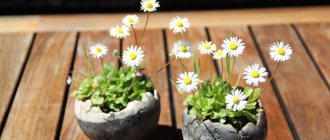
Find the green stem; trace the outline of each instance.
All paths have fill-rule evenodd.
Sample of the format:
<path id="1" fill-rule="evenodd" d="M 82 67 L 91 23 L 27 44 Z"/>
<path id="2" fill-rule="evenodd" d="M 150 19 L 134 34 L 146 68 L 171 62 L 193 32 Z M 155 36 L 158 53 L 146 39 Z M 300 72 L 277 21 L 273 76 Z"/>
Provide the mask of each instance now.
<path id="1" fill-rule="evenodd" d="M 142 38 L 143 38 L 144 33 L 146 29 L 149 19 L 150 14 L 148 12 L 147 15 L 146 23 L 142 32 L 139 40 L 137 44 L 139 46 L 140 43 Z"/>
<path id="2" fill-rule="evenodd" d="M 100 58 L 101 62 L 104 75 L 105 73 L 104 65 L 103 58 L 102 57 Z"/>
<path id="3" fill-rule="evenodd" d="M 186 67 L 184 65 L 181 59 L 178 59 L 181 65 L 184 69 L 186 71 L 188 71 Z"/>
<path id="4" fill-rule="evenodd" d="M 133 31 L 135 40 L 135 45 L 138 45 L 137 39 L 136 32 L 133 25 L 131 23 L 131 27 Z"/>
<path id="5" fill-rule="evenodd" d="M 236 61 L 236 57 L 234 57 L 232 67 L 231 66 L 230 78 L 229 79 L 231 80 L 233 74 L 234 68 Z"/>
<path id="6" fill-rule="evenodd" d="M 161 67 L 155 71 L 150 75 L 150 78 L 154 75 L 161 71 L 163 69 L 168 65 L 174 61 L 175 60 L 177 59 L 173 58 L 172 59 Z"/>
<path id="7" fill-rule="evenodd" d="M 264 86 L 262 89 L 267 85 L 270 83 L 274 76 L 277 71 L 280 64 L 280 62 L 278 62 L 273 72 L 272 73 L 272 74 L 269 80 Z"/>
<path id="8" fill-rule="evenodd" d="M 223 60 L 221 58 L 221 80 L 223 80 L 224 74 L 223 64 Z"/>
<path id="9" fill-rule="evenodd" d="M 229 83 L 230 78 L 229 80 L 230 72 L 230 58 L 229 54 L 226 54 L 226 64 L 227 76 L 227 80 Z"/>

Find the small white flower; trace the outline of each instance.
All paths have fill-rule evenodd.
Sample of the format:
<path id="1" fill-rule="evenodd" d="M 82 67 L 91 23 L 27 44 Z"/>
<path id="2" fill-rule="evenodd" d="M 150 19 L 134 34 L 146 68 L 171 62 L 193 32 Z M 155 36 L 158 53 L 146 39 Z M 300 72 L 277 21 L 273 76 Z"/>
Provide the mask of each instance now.
<path id="1" fill-rule="evenodd" d="M 124 38 L 130 34 L 129 31 L 129 30 L 128 26 L 124 25 L 120 27 L 121 26 L 116 25 L 118 26 L 113 27 L 110 29 L 110 33 L 111 37 L 122 38 Z"/>
<path id="2" fill-rule="evenodd" d="M 259 81 L 260 82 L 264 82 L 267 80 L 263 77 L 265 77 L 269 74 L 268 73 L 264 67 L 260 67 L 259 69 L 259 64 L 255 64 L 257 63 L 253 64 L 255 65 L 249 66 L 246 68 L 245 67 L 245 72 L 243 74 L 245 75 L 243 79 L 245 79 L 247 84 L 249 85 L 253 84 L 253 86 L 258 86 Z"/>
<path id="3" fill-rule="evenodd" d="M 271 45 L 270 50 L 270 55 L 271 57 L 274 61 L 281 62 L 279 61 L 283 62 L 290 59 L 291 53 L 292 55 L 292 50 L 290 45 L 288 44 L 285 45 L 284 42 L 280 41 L 282 42 L 275 42 Z"/>
<path id="4" fill-rule="evenodd" d="M 179 41 L 175 43 L 174 44 L 174 45 L 171 51 L 171 55 L 176 55 L 174 56 L 178 59 L 179 57 L 179 59 L 184 58 L 190 58 L 192 55 L 192 47 L 190 42 L 185 40 L 181 41 Z"/>
<path id="5" fill-rule="evenodd" d="M 141 6 L 141 10 L 143 10 L 145 12 L 153 12 L 157 10 L 156 8 L 160 7 L 159 2 L 155 0 L 143 0 L 140 2 Z"/>
<path id="6" fill-rule="evenodd" d="M 232 90 L 231 94 L 227 94 L 225 98 L 226 100 L 227 106 L 226 104 L 227 109 L 230 109 L 234 111 L 239 111 L 243 110 L 246 106 L 247 103 L 246 98 L 247 98 L 241 90 L 237 89 L 233 91 Z"/>
<path id="7" fill-rule="evenodd" d="M 180 74 L 177 80 L 177 86 L 180 92 L 183 92 L 188 93 L 192 92 L 192 91 L 197 89 L 198 83 L 199 82 L 198 75 L 193 72 L 185 72 Z"/>
<path id="8" fill-rule="evenodd" d="M 207 54 L 209 55 L 213 53 L 216 49 L 216 45 L 211 41 L 203 41 L 198 45 L 198 49 L 199 49 L 201 54 Z"/>
<path id="9" fill-rule="evenodd" d="M 108 49 L 107 48 L 107 47 L 102 44 L 96 44 L 90 47 L 90 54 L 95 58 L 100 58 L 107 54 Z"/>
<path id="10" fill-rule="evenodd" d="M 227 52 L 226 52 L 223 50 L 217 50 L 217 51 L 213 53 L 213 57 L 214 59 L 218 59 L 218 60 L 226 57 Z"/>
<path id="11" fill-rule="evenodd" d="M 123 61 L 125 64 L 126 65 L 130 67 L 139 66 L 142 61 L 143 61 L 144 53 L 140 47 L 134 46 L 129 47 L 126 51 L 124 51 L 123 57 Z"/>
<path id="12" fill-rule="evenodd" d="M 183 18 L 176 16 L 178 17 L 173 18 L 169 23 L 170 30 L 173 30 L 174 33 L 180 33 L 182 34 L 187 31 L 187 30 L 190 26 L 190 23 L 188 18 Z"/>
<path id="13" fill-rule="evenodd" d="M 222 46 L 226 52 L 228 52 L 230 56 L 233 56 L 238 57 L 238 55 L 242 54 L 244 49 L 245 49 L 244 42 L 243 44 L 242 39 L 240 39 L 237 37 L 230 37 L 229 39 L 225 39 L 223 42 Z"/>
<path id="14" fill-rule="evenodd" d="M 139 20 L 139 17 L 136 15 L 129 15 L 125 16 L 122 20 L 123 24 L 129 26 L 137 24 Z"/>
<path id="15" fill-rule="evenodd" d="M 71 77 L 69 76 L 68 75 L 67 79 L 66 83 L 67 81 L 67 85 L 70 85 L 72 81 Z"/>

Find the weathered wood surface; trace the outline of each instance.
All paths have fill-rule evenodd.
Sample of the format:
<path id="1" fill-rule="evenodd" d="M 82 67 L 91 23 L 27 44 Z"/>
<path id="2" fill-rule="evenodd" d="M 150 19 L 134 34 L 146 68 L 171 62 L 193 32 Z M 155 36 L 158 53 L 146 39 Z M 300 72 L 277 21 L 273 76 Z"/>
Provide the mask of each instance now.
<path id="1" fill-rule="evenodd" d="M 153 139 L 162 139 L 167 140 L 173 138 L 172 129 L 171 111 L 170 107 L 171 107 L 169 95 L 169 90 L 168 86 L 169 82 L 167 78 L 167 72 L 165 67 L 157 73 L 156 71 L 165 66 L 166 62 L 165 50 L 162 30 L 147 30 L 144 35 L 139 45 L 144 52 L 145 55 L 141 64 L 141 66 L 145 68 L 144 73 L 150 76 L 152 81 L 160 96 L 161 108 L 160 118 L 159 123 L 158 129 Z M 124 39 L 123 46 L 123 52 L 129 47 L 136 44 L 133 33 L 131 31 L 131 37 Z M 138 36 L 138 40 L 140 39 L 142 31 L 138 30 L 135 34 Z"/>
<path id="2" fill-rule="evenodd" d="M 231 34 L 240 38 L 244 41 L 246 47 L 242 55 L 238 57 L 237 64 L 235 67 L 233 77 L 234 81 L 231 83 L 235 83 L 239 74 L 240 73 L 244 72 L 244 68 L 249 65 L 256 63 L 260 64 L 262 66 L 263 64 L 259 55 L 256 45 L 255 45 L 247 27 L 245 26 L 223 26 L 219 27 L 213 27 L 209 28 L 211 38 L 219 47 L 222 43 L 222 40 L 226 39 Z M 261 97 L 261 101 L 266 113 L 268 126 L 268 130 L 267 139 L 270 140 L 287 139 L 285 140 L 293 139 L 293 138 L 285 118 L 282 110 L 277 100 L 275 93 L 270 84 L 264 85 L 266 84 L 261 84 L 262 87 L 264 87 L 263 93 Z M 241 79 L 238 85 L 246 85 L 245 80 Z M 221 62 L 219 59 L 218 64 L 220 70 Z"/>
<path id="3" fill-rule="evenodd" d="M 77 80 L 81 80 L 84 78 L 82 75 L 86 76 L 90 74 L 91 67 L 87 68 L 84 58 L 84 47 L 88 51 L 87 53 L 90 58 L 90 60 L 94 60 L 89 53 L 90 46 L 97 43 L 101 43 L 107 46 L 109 50 L 108 54 L 104 58 L 104 62 L 110 63 L 115 63 L 118 59 L 112 55 L 113 50 L 119 50 L 119 39 L 110 38 L 110 34 L 106 31 L 101 32 L 82 32 L 79 36 L 77 50 L 75 59 L 73 72 L 72 79 Z M 68 95 L 67 102 L 61 133 L 60 139 L 67 140 L 75 140 L 73 139 L 82 140 L 89 138 L 84 134 L 80 128 L 78 123 L 74 115 L 74 107 L 75 97 L 69 96 L 78 86 L 76 81 L 72 81 Z M 102 66 L 99 60 L 95 60 L 94 65 L 96 73 L 97 74 L 102 70 Z"/>
<path id="4" fill-rule="evenodd" d="M 27 57 L 33 36 L 33 34 L 31 33 L 13 33 L 9 34 L 0 34 L 0 80 L 0 126 L 2 126 L 3 119 L 7 109 L 13 96 L 15 95 L 15 90 L 17 83 L 19 80 L 22 69 L 24 69 L 24 64 L 27 58 Z"/>
<path id="5" fill-rule="evenodd" d="M 303 40 L 306 44 L 306 46 L 308 50 L 316 62 L 318 67 L 319 67 L 327 82 L 329 86 L 330 84 L 330 67 L 329 63 L 330 57 L 330 46 L 329 48 L 330 42 L 330 23 L 322 23 L 318 24 L 299 24 L 295 26 L 300 34 Z"/>
<path id="6" fill-rule="evenodd" d="M 70 67 L 76 38 L 76 33 L 72 32 L 59 32 L 57 33 L 41 33 L 37 34 L 32 50 L 31 55 L 25 69 L 22 79 L 20 83 L 9 115 L 1 137 L 2 140 L 17 139 L 51 139 L 55 137 L 57 127 L 63 101 L 64 92 L 66 84 L 66 77 Z"/>
<path id="7" fill-rule="evenodd" d="M 273 41 L 283 41 L 290 44 L 292 46 L 293 52 L 292 58 L 288 61 L 282 64 L 274 76 L 274 82 L 288 111 L 288 114 L 293 123 L 295 129 L 297 133 L 296 135 L 302 139 L 328 139 L 330 131 L 330 100 L 329 91 L 317 71 L 302 44 L 291 26 L 287 25 L 271 25 L 267 26 L 253 26 L 252 29 L 255 35 L 260 48 L 269 69 L 274 70 L 276 65 L 276 63 L 269 57 L 269 47 Z"/>

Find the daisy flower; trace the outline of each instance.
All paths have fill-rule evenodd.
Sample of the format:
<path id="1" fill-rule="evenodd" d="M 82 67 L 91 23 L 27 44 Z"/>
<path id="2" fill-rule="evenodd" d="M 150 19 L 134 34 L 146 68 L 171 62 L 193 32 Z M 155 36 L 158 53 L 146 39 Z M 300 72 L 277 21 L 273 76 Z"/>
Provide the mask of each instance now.
<path id="1" fill-rule="evenodd" d="M 217 60 L 224 58 L 225 58 L 227 53 L 223 50 L 217 50 L 217 51 L 213 53 L 213 58 L 215 59 L 219 59 Z"/>
<path id="2" fill-rule="evenodd" d="M 198 75 L 193 72 L 185 72 L 180 74 L 177 80 L 177 86 L 180 92 L 183 92 L 188 93 L 192 92 L 192 91 L 197 89 L 198 83 L 199 82 Z"/>
<path id="3" fill-rule="evenodd" d="M 233 91 L 232 90 L 231 94 L 227 94 L 225 98 L 226 100 L 227 106 L 226 104 L 227 109 L 230 109 L 234 111 L 239 111 L 243 110 L 246 106 L 247 103 L 246 98 L 247 98 L 241 90 L 237 89 Z"/>
<path id="4" fill-rule="evenodd" d="M 67 78 L 67 85 L 70 85 L 72 81 L 72 79 L 69 75 Z"/>
<path id="5" fill-rule="evenodd" d="M 123 24 L 129 26 L 137 24 L 139 20 L 139 17 L 136 15 L 129 15 L 125 16 L 122 20 Z"/>
<path id="6" fill-rule="evenodd" d="M 242 54 L 244 49 L 245 49 L 244 42 L 243 44 L 242 39 L 240 39 L 237 37 L 230 37 L 229 39 L 225 39 L 223 42 L 222 46 L 226 52 L 228 52 L 230 56 L 233 56 L 238 57 L 238 55 Z"/>
<path id="7" fill-rule="evenodd" d="M 143 10 L 145 12 L 153 12 L 157 10 L 156 8 L 160 7 L 159 2 L 155 0 L 143 0 L 140 2 L 141 6 L 141 10 Z"/>
<path id="8" fill-rule="evenodd" d="M 107 48 L 107 47 L 101 44 L 95 44 L 95 45 L 90 47 L 90 54 L 95 58 L 100 58 L 107 54 L 108 49 Z"/>
<path id="9" fill-rule="evenodd" d="M 143 61 L 144 53 L 140 47 L 134 46 L 129 47 L 125 52 L 124 50 L 123 57 L 123 61 L 125 64 L 126 65 L 130 67 L 139 66 L 142 61 Z"/>
<path id="10" fill-rule="evenodd" d="M 245 72 L 242 74 L 246 75 L 242 78 L 245 79 L 247 84 L 249 85 L 253 84 L 253 86 L 258 86 L 259 81 L 260 82 L 264 82 L 267 80 L 263 77 L 265 77 L 269 74 L 268 73 L 264 67 L 260 67 L 259 69 L 259 64 L 255 64 L 257 63 L 253 64 L 255 65 L 249 66 L 246 68 L 245 67 Z"/>
<path id="11" fill-rule="evenodd" d="M 179 41 L 175 43 L 174 44 L 173 49 L 171 51 L 171 55 L 176 55 L 174 56 L 178 59 L 179 57 L 179 59 L 184 58 L 190 58 L 192 55 L 192 47 L 190 42 L 185 40 L 181 41 Z"/>
<path id="12" fill-rule="evenodd" d="M 128 26 L 124 25 L 120 27 L 121 26 L 116 25 L 118 26 L 113 27 L 110 29 L 110 33 L 111 37 L 122 38 L 124 38 L 130 34 L 129 31 L 129 30 Z"/>
<path id="13" fill-rule="evenodd" d="M 209 55 L 213 53 L 216 49 L 216 45 L 211 41 L 210 42 L 208 41 L 203 41 L 198 45 L 198 49 L 199 49 L 201 54 L 207 54 Z"/>
<path id="14" fill-rule="evenodd" d="M 275 42 L 271 45 L 270 50 L 270 54 L 271 58 L 275 61 L 280 62 L 280 61 L 283 62 L 290 59 L 291 53 L 292 55 L 292 50 L 290 45 L 288 44 L 284 44 L 284 42 L 280 41 L 282 42 Z"/>
<path id="15" fill-rule="evenodd" d="M 190 23 L 188 18 L 183 18 L 176 16 L 178 17 L 173 18 L 169 23 L 170 30 L 173 30 L 174 33 L 180 33 L 182 34 L 187 31 L 187 30 L 190 26 Z"/>

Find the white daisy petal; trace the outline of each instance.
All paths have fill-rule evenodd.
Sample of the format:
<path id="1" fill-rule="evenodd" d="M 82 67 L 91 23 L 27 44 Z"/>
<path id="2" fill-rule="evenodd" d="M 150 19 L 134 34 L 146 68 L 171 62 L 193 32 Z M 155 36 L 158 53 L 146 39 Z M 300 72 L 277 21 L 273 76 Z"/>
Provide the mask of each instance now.
<path id="1" fill-rule="evenodd" d="M 213 58 L 216 59 L 220 60 L 221 59 L 226 57 L 227 54 L 228 53 L 223 50 L 218 50 L 213 53 Z"/>
<path id="2" fill-rule="evenodd" d="M 96 44 L 90 47 L 90 54 L 95 58 L 100 58 L 107 54 L 108 49 L 107 48 L 107 47 L 102 44 Z"/>
<path id="3" fill-rule="evenodd" d="M 175 43 L 174 44 L 174 45 L 171 51 L 171 55 L 174 55 L 177 59 L 188 58 L 192 57 L 192 47 L 190 42 L 185 40 L 181 41 L 179 41 Z"/>
<path id="4" fill-rule="evenodd" d="M 247 84 L 249 85 L 253 84 L 253 86 L 258 86 L 259 83 L 264 82 L 267 80 L 263 77 L 265 77 L 269 74 L 268 73 L 264 67 L 260 67 L 259 69 L 259 64 L 256 63 L 251 66 L 252 67 L 248 66 L 249 67 L 245 68 L 246 71 L 242 74 L 244 75 L 243 79 L 245 79 Z"/>
<path id="5" fill-rule="evenodd" d="M 246 97 L 242 91 L 238 89 L 231 91 L 231 94 L 227 94 L 225 98 L 226 100 L 226 105 L 227 109 L 230 109 L 234 111 L 239 111 L 243 110 L 246 106 L 247 103 L 246 98 Z"/>
<path id="6" fill-rule="evenodd" d="M 270 55 L 273 60 L 277 62 L 283 62 L 289 60 L 292 53 L 292 50 L 290 45 L 288 44 L 285 45 L 284 42 L 280 41 L 282 42 L 274 42 L 270 47 Z"/>
<path id="7" fill-rule="evenodd" d="M 193 91 L 197 89 L 198 85 L 198 80 L 199 82 L 198 75 L 193 72 L 185 72 L 180 74 L 177 80 L 177 86 L 179 90 L 179 91 L 187 93 L 191 93 Z"/>
<path id="8" fill-rule="evenodd" d="M 214 52 L 216 49 L 216 45 L 211 41 L 202 41 L 198 46 L 198 48 L 201 54 L 206 54 L 210 55 L 210 54 L 214 53 Z"/>
<path id="9" fill-rule="evenodd" d="M 157 11 L 157 8 L 160 7 L 159 2 L 155 0 L 143 0 L 140 2 L 141 6 L 141 10 L 145 12 L 152 12 Z"/>
<path id="10" fill-rule="evenodd" d="M 144 53 L 140 47 L 134 46 L 130 46 L 132 47 L 127 48 L 126 52 L 125 50 L 123 56 L 123 60 L 124 64 L 128 66 L 128 67 L 132 67 L 139 66 L 142 61 L 143 61 Z"/>
<path id="11" fill-rule="evenodd" d="M 244 49 L 245 49 L 245 48 L 244 44 L 241 39 L 239 39 L 236 37 L 230 37 L 229 39 L 225 39 L 223 42 L 222 46 L 224 50 L 224 51 L 228 52 L 229 55 L 232 56 L 238 57 L 238 55 L 242 54 Z"/>
<path id="12" fill-rule="evenodd" d="M 110 36 L 113 37 L 119 38 L 123 38 L 127 37 L 130 33 L 129 32 L 129 28 L 127 27 L 130 27 L 125 25 L 121 26 L 118 26 L 117 24 L 117 26 L 110 28 Z"/>
<path id="13" fill-rule="evenodd" d="M 169 28 L 171 31 L 172 29 L 174 33 L 180 33 L 182 34 L 187 31 L 187 29 L 190 27 L 190 23 L 188 18 L 183 18 L 176 16 L 178 17 L 173 18 L 169 23 Z"/>
<path id="14" fill-rule="evenodd" d="M 129 15 L 125 16 L 122 20 L 123 24 L 129 26 L 133 25 L 133 26 L 138 23 L 139 19 L 140 18 L 136 15 Z"/>

